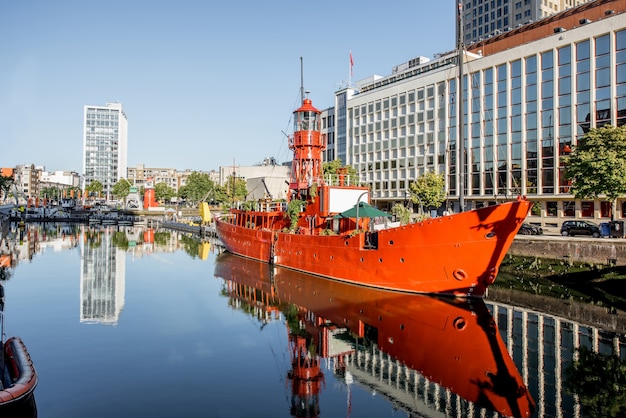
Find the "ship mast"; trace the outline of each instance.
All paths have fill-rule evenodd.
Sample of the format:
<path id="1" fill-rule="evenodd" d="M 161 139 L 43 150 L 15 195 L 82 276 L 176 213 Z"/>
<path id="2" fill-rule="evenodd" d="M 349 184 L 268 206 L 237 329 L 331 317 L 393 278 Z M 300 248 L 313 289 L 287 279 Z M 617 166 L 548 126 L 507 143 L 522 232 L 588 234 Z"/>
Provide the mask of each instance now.
<path id="1" fill-rule="evenodd" d="M 457 126 L 458 132 L 457 136 L 458 140 L 458 154 L 457 158 L 458 164 L 459 181 L 458 183 L 460 212 L 463 212 L 465 208 L 465 202 L 464 189 L 465 185 L 464 176 L 465 153 L 464 122 L 463 72 L 464 49 L 463 36 L 463 22 L 462 18 L 463 10 L 463 3 L 459 0 L 458 5 L 457 32 L 458 72 L 459 78 L 457 93 L 458 101 L 458 121 Z"/>
<path id="2" fill-rule="evenodd" d="M 321 132 L 321 112 L 312 105 L 312 101 L 305 96 L 302 73 L 301 69 L 301 94 L 302 106 L 294 112 L 294 134 L 289 139 L 289 147 L 293 152 L 291 176 L 289 187 L 290 191 L 289 198 L 294 199 L 306 200 L 309 188 L 315 183 L 321 185 L 323 181 L 323 162 L 322 153 L 326 147 L 326 138 Z"/>

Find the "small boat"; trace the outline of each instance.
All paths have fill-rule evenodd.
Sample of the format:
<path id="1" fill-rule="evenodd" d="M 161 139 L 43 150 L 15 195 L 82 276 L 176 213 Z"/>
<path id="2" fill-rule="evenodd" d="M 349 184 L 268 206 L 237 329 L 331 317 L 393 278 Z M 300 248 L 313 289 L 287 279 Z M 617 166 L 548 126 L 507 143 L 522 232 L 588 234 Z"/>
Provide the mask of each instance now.
<path id="1" fill-rule="evenodd" d="M 4 288 L 0 284 L 0 315 L 2 315 L 2 337 L 0 355 L 0 416 L 36 416 L 36 408 L 34 398 L 34 390 L 38 381 L 38 377 L 31 358 L 23 341 L 18 337 L 11 337 L 4 341 Z"/>
<path id="2" fill-rule="evenodd" d="M 350 373 L 357 380 L 380 393 L 397 394 L 397 385 L 401 386 L 399 392 L 427 390 L 417 385 L 418 380 L 435 383 L 441 387 L 424 394 L 407 396 L 412 401 L 404 405 L 401 398 L 398 403 L 409 410 L 419 405 L 418 399 L 438 395 L 450 399 L 449 391 L 487 411 L 476 411 L 476 416 L 490 416 L 488 410 L 495 411 L 505 416 L 530 417 L 537 406 L 509 353 L 492 315 L 482 299 L 455 298 L 410 294 L 350 285 L 251 260 L 224 252 L 216 258 L 214 275 L 225 280 L 227 296 L 255 305 L 254 314 L 263 319 L 277 317 L 273 314 L 278 310 L 289 316 L 297 311 L 297 333 L 306 332 L 306 347 L 313 346 L 307 357 L 313 352 L 325 358 L 333 358 L 339 375 Z M 368 357 L 376 359 L 370 366 L 380 368 L 367 374 L 355 364 Z M 362 353 L 366 347 L 375 347 L 376 352 Z M 430 398 L 426 403 L 438 404 L 439 400 Z M 418 375 L 409 377 L 407 368 Z M 424 415 L 424 409 L 417 408 L 420 416 Z M 394 367 L 399 375 L 392 376 Z M 266 314 L 258 314 L 265 309 Z"/>
<path id="3" fill-rule="evenodd" d="M 0 414 L 3 407 L 13 404 L 27 402 L 33 393 L 37 383 L 38 379 L 32 360 L 22 340 L 18 337 L 10 337 L 3 345 L 3 364 L 1 368 L 2 376 L 0 383 Z"/>
<path id="4" fill-rule="evenodd" d="M 431 294 L 440 294 L 483 298 L 487 289 L 496 279 L 500 265 L 533 204 L 524 197 L 486 207 L 442 216 L 404 225 L 397 222 L 380 229 L 373 220 L 387 215 L 371 205 L 370 189 L 349 176 L 345 170 L 328 174 L 323 172 L 323 153 L 327 141 L 321 130 L 321 112 L 314 107 L 310 99 L 303 96 L 301 107 L 294 111 L 294 133 L 288 140 L 293 156 L 287 201 L 258 201 L 254 209 L 234 208 L 215 219 L 217 236 L 229 252 L 275 265 L 321 276 L 330 279 L 382 289 Z"/>

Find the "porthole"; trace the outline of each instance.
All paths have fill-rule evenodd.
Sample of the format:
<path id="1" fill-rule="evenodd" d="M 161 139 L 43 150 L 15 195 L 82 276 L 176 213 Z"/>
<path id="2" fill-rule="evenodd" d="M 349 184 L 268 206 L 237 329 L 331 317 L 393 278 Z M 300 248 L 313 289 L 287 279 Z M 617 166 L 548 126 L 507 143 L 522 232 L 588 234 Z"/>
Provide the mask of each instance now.
<path id="1" fill-rule="evenodd" d="M 329 258 L 331 259 L 329 260 L 333 260 L 334 258 L 334 257 L 332 254 Z"/>
<path id="2" fill-rule="evenodd" d="M 364 262 L 364 258 L 362 256 L 360 259 L 361 262 Z"/>
<path id="3" fill-rule="evenodd" d="M 389 245 L 394 245 L 394 241 L 392 240 L 390 240 L 389 243 Z"/>
<path id="4" fill-rule="evenodd" d="M 404 263 L 405 259 L 404 261 L 404 258 L 400 258 L 400 262 L 403 263 Z"/>
<path id="5" fill-rule="evenodd" d="M 490 232 L 486 234 L 486 238 L 490 239 L 496 236 L 496 233 L 493 231 Z"/>
<path id="6" fill-rule="evenodd" d="M 381 258 L 379 258 L 379 262 L 382 263 L 383 261 L 383 259 Z"/>

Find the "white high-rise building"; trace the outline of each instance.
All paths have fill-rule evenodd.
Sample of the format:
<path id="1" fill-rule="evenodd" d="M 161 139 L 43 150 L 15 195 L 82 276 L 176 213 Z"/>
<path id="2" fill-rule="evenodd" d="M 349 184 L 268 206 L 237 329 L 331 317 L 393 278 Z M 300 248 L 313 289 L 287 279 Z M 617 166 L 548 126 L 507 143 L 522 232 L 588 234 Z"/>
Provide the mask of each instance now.
<path id="1" fill-rule="evenodd" d="M 520 26 L 535 22 L 546 17 L 580 5 L 590 0 L 461 0 L 463 7 L 464 41 L 466 45 L 492 37 Z"/>
<path id="2" fill-rule="evenodd" d="M 127 143 L 128 121 L 120 103 L 107 103 L 106 106 L 93 106 L 89 105 L 84 107 L 83 158 L 84 187 L 88 186 L 94 179 L 101 182 L 103 186 L 103 197 L 109 198 L 112 188 L 119 179 L 126 175 L 127 167 Z"/>

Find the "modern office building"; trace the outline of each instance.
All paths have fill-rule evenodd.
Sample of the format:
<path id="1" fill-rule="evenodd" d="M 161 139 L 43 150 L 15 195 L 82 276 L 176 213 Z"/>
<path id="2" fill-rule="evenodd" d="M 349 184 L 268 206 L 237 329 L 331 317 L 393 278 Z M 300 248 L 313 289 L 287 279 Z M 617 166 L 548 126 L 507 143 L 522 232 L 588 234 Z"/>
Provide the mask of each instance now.
<path id="1" fill-rule="evenodd" d="M 127 118 L 120 103 L 107 103 L 106 106 L 84 106 L 83 157 L 83 163 L 84 187 L 88 186 L 92 181 L 97 180 L 103 184 L 103 198 L 110 198 L 112 188 L 118 180 L 126 175 L 127 163 L 127 141 L 128 125 Z"/>
<path id="2" fill-rule="evenodd" d="M 464 43 L 469 44 L 495 36 L 526 24 L 532 23 L 549 16 L 588 2 L 588 0 L 461 0 L 463 9 Z"/>
<path id="3" fill-rule="evenodd" d="M 445 174 L 448 202 L 439 210 L 459 211 L 459 149 L 463 149 L 465 158 L 463 182 L 466 207 L 473 208 L 489 205 L 496 201 L 524 195 L 536 203 L 530 220 L 548 226 L 558 226 L 565 218 L 580 217 L 604 221 L 610 219 L 610 203 L 605 200 L 577 200 L 570 192 L 570 184 L 564 174 L 564 164 L 573 144 L 590 128 L 606 124 L 623 125 L 626 120 L 626 0 L 597 0 L 472 45 L 465 55 L 463 91 L 464 116 L 463 147 L 459 148 L 458 123 L 459 104 L 457 53 L 444 54 L 432 60 L 422 59 L 396 66 L 390 76 L 372 77 L 349 88 L 336 92 L 337 100 L 346 97 L 346 116 L 345 135 L 341 135 L 337 116 L 335 142 L 328 147 L 340 151 L 339 139 L 345 136 L 346 158 L 343 162 L 356 168 L 364 181 L 372 187 L 372 198 L 379 207 L 390 208 L 393 204 L 406 202 L 409 183 L 429 170 Z M 618 200 L 616 218 L 626 218 L 626 199 Z M 328 120 L 338 110 L 326 109 L 322 116 Z"/>

